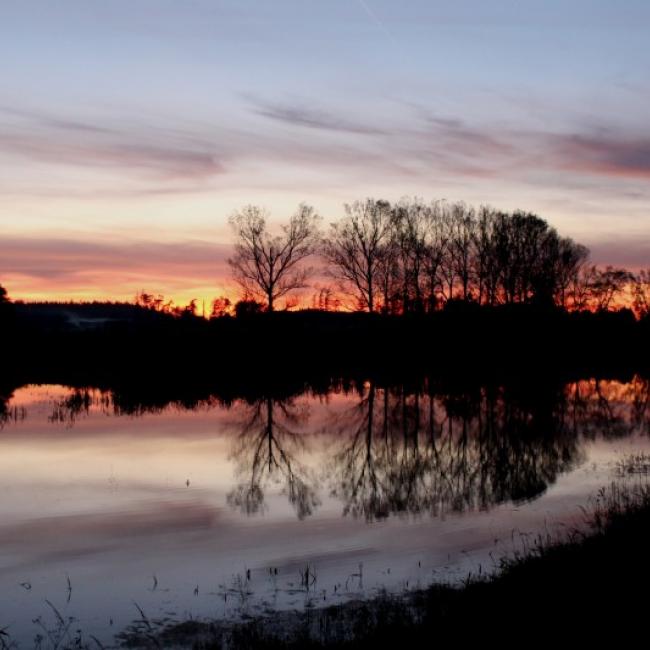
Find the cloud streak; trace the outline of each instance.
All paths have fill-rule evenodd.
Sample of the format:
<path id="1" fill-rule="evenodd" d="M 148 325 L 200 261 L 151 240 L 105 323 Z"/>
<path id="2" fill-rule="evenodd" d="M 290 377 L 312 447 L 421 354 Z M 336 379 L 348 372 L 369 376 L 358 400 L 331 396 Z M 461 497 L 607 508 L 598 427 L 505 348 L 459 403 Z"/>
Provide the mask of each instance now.
<path id="1" fill-rule="evenodd" d="M 362 135 L 386 135 L 387 131 L 351 120 L 343 116 L 322 110 L 302 105 L 284 104 L 267 102 L 249 97 L 249 102 L 253 104 L 253 112 L 263 117 L 292 126 L 303 127 L 320 130 Z"/>
<path id="2" fill-rule="evenodd" d="M 394 181 L 407 175 L 412 183 L 433 173 L 451 180 L 497 178 L 504 182 L 521 182 L 529 172 L 569 170 L 576 176 L 607 176 L 613 179 L 646 179 L 650 174 L 650 138 L 646 134 L 632 135 L 588 128 L 558 133 L 485 123 L 476 125 L 454 116 L 432 115 L 422 108 L 402 122 L 368 124 L 338 113 L 307 105 L 274 102 L 248 96 L 249 112 L 267 121 L 237 129 L 207 125 L 191 126 L 139 126 L 126 120 L 110 122 L 57 116 L 48 113 L 4 106 L 0 110 L 6 124 L 0 134 L 0 155 L 60 167 L 73 167 L 109 176 L 96 186 L 68 185 L 62 191 L 73 196 L 151 196 L 216 190 L 220 185 L 260 187 L 262 165 L 273 170 L 273 181 L 280 188 L 284 182 L 295 184 L 296 172 L 311 179 L 306 191 L 330 184 L 335 177 Z M 33 183 L 28 186 L 34 195 L 58 192 L 44 176 L 40 188 Z M 5 181 L 3 189 L 7 195 L 17 190 Z M 565 176 L 558 179 L 560 184 L 571 180 Z"/>
<path id="3" fill-rule="evenodd" d="M 16 237 L 3 237 L 0 241 L 0 258 L 2 262 L 2 270 L 6 272 L 10 270 L 45 278 L 50 277 L 55 266 L 57 276 L 97 270 L 119 270 L 126 271 L 150 266 L 155 262 L 168 269 L 171 275 L 180 268 L 197 269 L 214 268 L 225 256 L 228 249 L 226 245 L 190 241 L 175 243 L 163 243 L 135 241 L 122 244 L 114 243 L 109 244 L 83 240 Z"/>
<path id="4" fill-rule="evenodd" d="M 650 177 L 650 133 L 641 132 L 633 136 L 628 133 L 609 129 L 587 127 L 582 130 L 569 130 L 564 133 L 488 124 L 473 126 L 459 119 L 424 116 L 426 127 L 412 146 L 415 154 L 422 143 L 430 144 L 430 149 L 421 149 L 434 164 L 437 157 L 459 175 L 489 175 L 506 179 L 510 177 L 537 171 L 555 172 L 559 169 L 574 172 L 573 178 L 580 176 L 607 176 L 613 179 L 644 179 Z M 565 174 L 564 180 L 571 181 Z"/>
<path id="5" fill-rule="evenodd" d="M 225 166 L 217 155 L 215 145 L 206 139 L 202 141 L 188 134 L 172 130 L 140 128 L 135 125 L 124 124 L 119 127 L 109 127 L 87 121 L 55 117 L 44 113 L 14 109 L 5 106 L 0 108 L 0 114 L 4 115 L 4 127 L 0 135 L 0 154 L 60 166 L 95 167 L 127 172 L 135 171 L 165 180 L 206 179 L 225 172 Z"/>
<path id="6" fill-rule="evenodd" d="M 582 172 L 643 179 L 650 178 L 650 137 L 644 134 L 640 134 L 635 139 L 625 135 L 617 135 L 611 134 L 603 135 L 597 134 L 578 134 L 554 138 L 555 152 L 559 162 L 564 168 Z"/>

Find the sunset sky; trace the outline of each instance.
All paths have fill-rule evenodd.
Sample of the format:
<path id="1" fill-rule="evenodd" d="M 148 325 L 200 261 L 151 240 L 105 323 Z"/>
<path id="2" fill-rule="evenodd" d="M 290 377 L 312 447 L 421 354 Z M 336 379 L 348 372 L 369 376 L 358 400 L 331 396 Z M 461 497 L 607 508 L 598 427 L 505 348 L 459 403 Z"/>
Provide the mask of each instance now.
<path id="1" fill-rule="evenodd" d="M 407 194 L 536 211 L 562 232 L 590 246 L 594 262 L 640 267 L 650 264 L 650 3 L 646 0 L 320 0 L 110 0 L 3 0 L 0 6 L 0 281 L 15 299 L 130 299 L 140 289 L 172 296 L 178 303 L 231 291 L 225 259 L 231 242 L 226 217 L 244 203 L 262 204 L 281 219 L 301 201 L 312 203 L 328 223 L 340 217 L 343 203 L 367 196 L 395 200 Z"/>

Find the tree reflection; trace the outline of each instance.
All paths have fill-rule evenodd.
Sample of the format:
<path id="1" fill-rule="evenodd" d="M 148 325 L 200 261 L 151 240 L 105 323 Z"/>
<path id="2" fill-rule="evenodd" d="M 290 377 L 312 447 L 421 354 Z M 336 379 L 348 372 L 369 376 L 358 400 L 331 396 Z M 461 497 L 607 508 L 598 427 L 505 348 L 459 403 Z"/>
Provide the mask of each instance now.
<path id="1" fill-rule="evenodd" d="M 628 389 L 631 394 L 630 402 L 632 406 L 632 424 L 635 429 L 646 435 L 650 435 L 650 379 L 635 376 L 630 384 Z"/>
<path id="2" fill-rule="evenodd" d="M 269 484 L 281 485 L 290 502 L 300 519 L 310 516 L 320 503 L 316 493 L 313 473 L 298 459 L 298 455 L 306 452 L 304 435 L 290 428 L 307 422 L 309 415 L 307 407 L 298 405 L 292 400 L 275 400 L 268 397 L 256 401 L 245 408 L 242 427 L 237 439 L 233 455 L 238 464 L 238 473 L 246 477 L 227 496 L 229 504 L 249 515 L 263 511 L 265 507 L 265 491 Z"/>
<path id="3" fill-rule="evenodd" d="M 8 407 L 8 402 L 11 396 L 11 393 L 5 395 L 5 391 L 0 390 L 0 427 L 1 429 L 10 417 L 10 411 Z"/>
<path id="4" fill-rule="evenodd" d="M 565 424 L 557 412 L 541 401 L 530 404 L 517 403 L 501 389 L 492 391 L 485 389 L 461 395 L 406 394 L 402 389 L 380 389 L 371 383 L 361 391 L 358 404 L 338 418 L 337 429 L 343 441 L 335 455 L 332 469 L 336 480 L 332 493 L 344 501 L 344 513 L 370 520 L 386 517 L 390 514 L 430 512 L 434 514 L 478 508 L 484 509 L 507 500 L 518 502 L 535 498 L 563 472 L 574 466 L 581 458 L 577 437 Z"/>
<path id="5" fill-rule="evenodd" d="M 317 459 L 316 448 L 306 448 L 307 434 L 324 429 L 329 447 L 322 478 L 331 495 L 342 501 L 344 514 L 371 520 L 404 514 L 461 512 L 470 509 L 485 509 L 508 500 L 517 503 L 538 497 L 564 473 L 584 460 L 583 441 L 601 438 L 616 440 L 627 435 L 650 435 L 650 379 L 636 376 L 626 381 L 591 379 L 559 384 L 541 378 L 503 386 L 458 385 L 425 379 L 414 384 L 381 386 L 374 382 L 338 381 L 309 386 L 310 397 L 341 394 L 340 407 L 330 408 L 325 421 L 315 418 L 300 397 L 271 398 L 255 396 L 235 401 L 238 424 L 232 455 L 236 465 L 238 484 L 227 494 L 230 505 L 249 515 L 265 511 L 268 490 L 273 487 L 282 490 L 300 519 L 310 516 L 319 505 L 316 472 L 307 465 L 310 458 Z M 203 387 L 198 393 L 188 387 L 183 394 L 164 399 L 150 391 L 123 391 L 76 388 L 57 401 L 49 421 L 72 426 L 78 418 L 97 413 L 134 416 L 171 410 L 230 408 L 235 398 Z M 12 410 L 9 391 L 0 392 L 0 426 L 18 415 L 15 405 Z"/>
<path id="6" fill-rule="evenodd" d="M 62 423 L 72 427 L 77 419 L 82 416 L 87 416 L 93 407 L 107 408 L 110 402 L 110 398 L 106 395 L 87 388 L 75 388 L 67 395 L 61 399 L 55 402 L 49 421 L 53 423 Z"/>
<path id="7" fill-rule="evenodd" d="M 11 402 L 14 392 L 14 386 L 6 385 L 0 382 L 0 429 L 10 422 L 16 423 L 25 419 L 26 417 L 26 410 L 24 407 L 12 406 Z"/>
<path id="8" fill-rule="evenodd" d="M 565 389 L 567 410 L 575 428 L 583 436 L 590 439 L 601 437 L 612 439 L 625 437 L 635 432 L 650 434 L 650 380 L 635 375 L 630 382 L 611 381 L 596 379 L 579 381 L 568 384 Z"/>
<path id="9" fill-rule="evenodd" d="M 401 514 L 460 512 L 469 509 L 485 509 L 505 501 L 524 502 L 540 496 L 560 475 L 583 461 L 582 440 L 601 436 L 607 439 L 650 433 L 650 380 L 636 376 L 629 382 L 591 380 L 574 382 L 561 386 L 541 383 L 517 388 L 491 387 L 449 391 L 435 390 L 426 383 L 417 389 L 381 388 L 370 382 L 359 389 L 357 404 L 336 418 L 332 426 L 340 441 L 331 467 L 335 482 L 331 493 L 344 501 L 344 513 L 370 520 Z"/>

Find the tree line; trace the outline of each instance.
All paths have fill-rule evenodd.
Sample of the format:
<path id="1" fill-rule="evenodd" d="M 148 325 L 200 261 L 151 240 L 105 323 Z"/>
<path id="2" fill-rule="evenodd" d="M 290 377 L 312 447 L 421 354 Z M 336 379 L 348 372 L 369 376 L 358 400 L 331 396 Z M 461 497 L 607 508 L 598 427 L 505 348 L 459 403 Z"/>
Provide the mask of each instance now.
<path id="1" fill-rule="evenodd" d="M 274 311 L 282 297 L 292 306 L 290 296 L 297 290 L 305 290 L 317 272 L 333 281 L 334 285 L 320 286 L 313 299 L 313 306 L 323 309 L 347 308 L 390 314 L 431 313 L 453 300 L 489 306 L 530 303 L 561 307 L 568 310 L 604 311 L 623 303 L 634 308 L 639 317 L 650 312 L 650 269 L 635 274 L 623 268 L 608 266 L 603 269 L 589 262 L 589 249 L 558 232 L 539 216 L 524 211 L 504 212 L 482 205 L 479 209 L 461 202 L 435 201 L 428 203 L 416 198 L 393 203 L 369 198 L 344 205 L 344 217 L 321 233 L 321 219 L 312 207 L 302 203 L 277 234 L 270 234 L 267 211 L 251 204 L 232 215 L 230 222 L 235 238 L 235 252 L 228 260 L 233 276 L 243 290 L 245 309 Z M 224 299 L 217 299 L 214 308 L 224 314 Z"/>
<path id="2" fill-rule="evenodd" d="M 298 306 L 297 293 L 312 288 L 311 307 L 329 311 L 342 309 L 393 314 L 427 314 L 457 302 L 489 306 L 520 304 L 552 305 L 572 311 L 606 311 L 620 306 L 631 307 L 640 319 L 650 314 L 650 268 L 636 273 L 620 267 L 599 267 L 589 261 L 589 249 L 568 237 L 563 237 L 541 217 L 525 211 L 504 212 L 487 206 L 475 207 L 462 202 L 430 201 L 407 197 L 395 203 L 370 198 L 344 205 L 344 217 L 322 230 L 322 219 L 312 207 L 303 203 L 275 233 L 269 229 L 267 210 L 248 204 L 228 219 L 234 235 L 234 251 L 228 261 L 234 279 L 242 289 L 242 299 L 235 305 L 224 295 L 214 300 L 208 313 L 214 318 L 234 313 L 240 315 Z M 196 300 L 182 307 L 161 296 L 142 292 L 134 300 L 140 306 L 179 317 L 196 315 L 199 306 Z M 0 286 L 0 310 L 9 303 L 6 291 Z"/>

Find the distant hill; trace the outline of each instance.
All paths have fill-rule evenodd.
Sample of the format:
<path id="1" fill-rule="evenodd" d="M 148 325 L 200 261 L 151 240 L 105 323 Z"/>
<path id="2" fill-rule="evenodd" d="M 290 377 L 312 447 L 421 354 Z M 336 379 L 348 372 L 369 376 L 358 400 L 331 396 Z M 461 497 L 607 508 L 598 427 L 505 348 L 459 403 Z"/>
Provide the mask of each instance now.
<path id="1" fill-rule="evenodd" d="M 63 330 L 75 331 L 102 328 L 110 324 L 125 323 L 143 323 L 159 320 L 171 319 L 172 316 L 151 310 L 131 303 L 109 302 L 90 302 L 78 303 L 40 302 L 26 303 L 16 302 L 15 307 L 17 319 L 28 328 L 36 326 L 40 329 L 64 331 Z"/>

